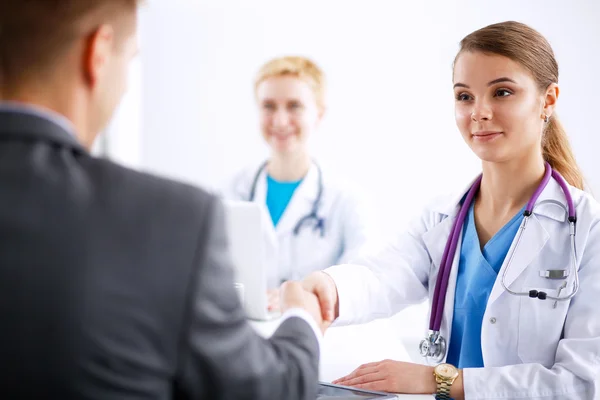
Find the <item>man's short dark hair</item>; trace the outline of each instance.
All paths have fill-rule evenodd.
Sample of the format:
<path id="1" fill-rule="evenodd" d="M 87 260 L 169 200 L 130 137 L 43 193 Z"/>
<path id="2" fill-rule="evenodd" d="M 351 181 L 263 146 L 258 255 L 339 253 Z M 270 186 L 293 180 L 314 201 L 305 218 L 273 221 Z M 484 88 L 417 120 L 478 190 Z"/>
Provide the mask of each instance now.
<path id="1" fill-rule="evenodd" d="M 41 72 L 53 66 L 57 60 L 64 56 L 76 40 L 89 33 L 96 27 L 129 10 L 135 11 L 141 0 L 0 0 L 0 87 L 13 84 L 30 74 Z"/>

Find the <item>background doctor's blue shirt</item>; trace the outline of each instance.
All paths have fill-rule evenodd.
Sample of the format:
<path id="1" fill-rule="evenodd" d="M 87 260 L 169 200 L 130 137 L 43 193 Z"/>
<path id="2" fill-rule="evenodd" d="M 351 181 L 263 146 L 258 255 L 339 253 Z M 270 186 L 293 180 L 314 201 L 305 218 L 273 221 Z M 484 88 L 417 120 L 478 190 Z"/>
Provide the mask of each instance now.
<path id="1" fill-rule="evenodd" d="M 287 207 L 295 191 L 302 181 L 303 180 L 291 181 L 280 181 L 276 180 L 269 175 L 267 175 L 267 193 L 266 204 L 274 226 L 276 226 Z"/>

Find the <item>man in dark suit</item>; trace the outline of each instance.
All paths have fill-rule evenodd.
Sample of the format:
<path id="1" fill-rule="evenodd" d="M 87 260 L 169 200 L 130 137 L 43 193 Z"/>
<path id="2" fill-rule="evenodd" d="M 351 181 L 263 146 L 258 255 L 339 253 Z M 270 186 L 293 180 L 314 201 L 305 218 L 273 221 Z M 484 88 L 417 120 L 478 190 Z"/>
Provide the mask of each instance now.
<path id="1" fill-rule="evenodd" d="M 279 399 L 314 399 L 318 375 L 319 339 L 326 324 L 322 321 L 316 298 L 294 283 L 288 285 L 283 296 L 284 321 L 269 341 L 258 336 L 247 323 L 235 292 L 224 231 L 223 210 L 216 198 L 199 189 L 137 172 L 91 156 L 88 151 L 95 138 L 109 120 L 126 87 L 127 66 L 136 53 L 136 0 L 1 0 L 0 5 L 0 249 L 0 361 L 0 397 L 8 399 Z"/>

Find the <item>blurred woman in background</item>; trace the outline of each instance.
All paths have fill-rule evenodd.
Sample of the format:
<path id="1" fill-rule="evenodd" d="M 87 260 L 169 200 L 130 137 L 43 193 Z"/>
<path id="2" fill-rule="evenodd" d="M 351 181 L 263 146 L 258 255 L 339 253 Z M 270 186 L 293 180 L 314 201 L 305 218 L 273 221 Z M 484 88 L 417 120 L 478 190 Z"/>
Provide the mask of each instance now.
<path id="1" fill-rule="evenodd" d="M 365 208 L 356 190 L 330 172 L 322 170 L 321 165 L 311 157 L 308 142 L 318 129 L 325 114 L 325 77 L 320 68 L 308 58 L 288 56 L 271 60 L 261 67 L 256 77 L 254 87 L 262 135 L 272 152 L 268 159 L 243 170 L 234 178 L 227 197 L 232 199 L 252 201 L 265 205 L 271 220 L 277 251 L 275 263 L 276 269 L 272 271 L 269 278 L 270 308 L 276 308 L 278 303 L 277 288 L 282 281 L 301 278 L 313 271 L 350 260 L 358 253 L 372 233 Z"/>

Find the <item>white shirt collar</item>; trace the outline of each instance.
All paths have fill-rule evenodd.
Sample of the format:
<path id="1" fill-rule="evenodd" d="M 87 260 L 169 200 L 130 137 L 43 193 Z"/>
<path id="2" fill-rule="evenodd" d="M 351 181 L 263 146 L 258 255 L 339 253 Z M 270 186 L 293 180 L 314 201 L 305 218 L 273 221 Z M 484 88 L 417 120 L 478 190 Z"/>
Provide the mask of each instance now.
<path id="1" fill-rule="evenodd" d="M 75 137 L 75 129 L 72 122 L 64 116 L 52 110 L 39 106 L 33 104 L 13 101 L 0 101 L 0 111 L 11 112 L 33 115 L 50 121 L 56 124 Z"/>

